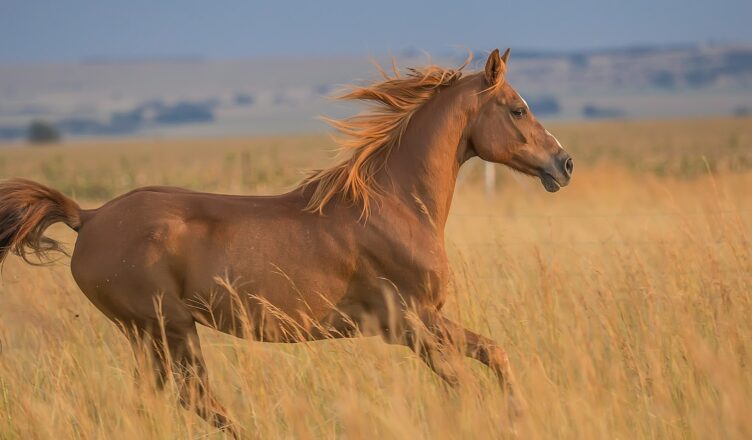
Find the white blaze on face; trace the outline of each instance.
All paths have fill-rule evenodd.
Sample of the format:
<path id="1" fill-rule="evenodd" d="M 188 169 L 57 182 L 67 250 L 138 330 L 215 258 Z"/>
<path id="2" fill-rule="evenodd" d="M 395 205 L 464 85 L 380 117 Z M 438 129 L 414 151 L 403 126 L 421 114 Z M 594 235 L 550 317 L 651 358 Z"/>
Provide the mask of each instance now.
<path id="1" fill-rule="evenodd" d="M 530 108 L 528 104 L 524 98 L 523 99 L 521 95 L 518 95 L 524 104 L 527 109 L 529 110 Z"/>
<path id="2" fill-rule="evenodd" d="M 552 138 L 553 138 L 556 143 L 559 147 L 563 149 L 562 145 L 560 143 L 556 137 L 551 134 L 551 133 L 547 131 L 549 130 L 545 130 L 546 134 Z"/>

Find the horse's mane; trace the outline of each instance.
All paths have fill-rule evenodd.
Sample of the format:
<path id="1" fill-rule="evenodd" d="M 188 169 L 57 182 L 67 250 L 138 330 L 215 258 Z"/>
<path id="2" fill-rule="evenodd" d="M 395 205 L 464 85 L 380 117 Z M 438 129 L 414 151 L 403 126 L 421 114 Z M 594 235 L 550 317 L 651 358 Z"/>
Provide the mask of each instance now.
<path id="1" fill-rule="evenodd" d="M 384 166 L 391 151 L 397 148 L 413 114 L 442 88 L 450 85 L 462 76 L 462 71 L 470 62 L 473 56 L 469 55 L 466 61 L 457 69 L 447 69 L 434 65 L 407 69 L 406 75 L 402 76 L 393 60 L 391 74 L 376 64 L 382 79 L 363 86 L 349 86 L 345 92 L 334 98 L 340 100 L 359 100 L 371 102 L 369 110 L 341 120 L 322 118 L 340 134 L 336 139 L 340 154 L 351 153 L 329 168 L 314 171 L 301 183 L 300 187 L 313 188 L 313 194 L 306 207 L 306 211 L 322 213 L 324 208 L 333 198 L 338 197 L 345 201 L 362 204 L 362 216 L 368 216 L 372 200 L 380 194 L 374 177 Z"/>

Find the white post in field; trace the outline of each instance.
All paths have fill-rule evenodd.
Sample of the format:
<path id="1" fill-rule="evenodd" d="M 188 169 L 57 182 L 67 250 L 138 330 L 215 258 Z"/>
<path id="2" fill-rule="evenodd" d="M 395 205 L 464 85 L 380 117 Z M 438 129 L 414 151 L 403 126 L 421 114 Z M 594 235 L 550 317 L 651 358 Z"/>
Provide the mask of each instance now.
<path id="1" fill-rule="evenodd" d="M 486 198 L 490 200 L 493 199 L 495 193 L 496 175 L 496 170 L 494 164 L 486 161 L 485 166 L 485 188 Z"/>

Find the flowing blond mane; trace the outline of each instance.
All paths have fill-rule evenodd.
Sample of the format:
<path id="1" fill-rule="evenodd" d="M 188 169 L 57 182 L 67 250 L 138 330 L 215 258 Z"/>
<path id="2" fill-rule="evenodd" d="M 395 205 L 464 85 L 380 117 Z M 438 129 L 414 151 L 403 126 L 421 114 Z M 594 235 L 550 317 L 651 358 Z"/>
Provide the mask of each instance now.
<path id="1" fill-rule="evenodd" d="M 407 74 L 401 75 L 394 61 L 391 74 L 376 64 L 382 79 L 363 86 L 350 86 L 346 92 L 334 99 L 367 101 L 371 104 L 367 111 L 341 120 L 322 118 L 340 134 L 336 139 L 340 154 L 349 154 L 329 168 L 314 171 L 301 183 L 301 187 L 314 187 L 313 194 L 305 210 L 321 213 L 329 202 L 338 197 L 345 201 L 362 204 L 362 215 L 367 216 L 374 198 L 378 197 L 380 191 L 374 179 L 378 171 L 383 168 L 391 152 L 399 146 L 401 139 L 414 113 L 441 89 L 452 84 L 462 76 L 462 71 L 470 62 L 473 56 L 469 55 L 466 61 L 457 69 L 447 69 L 434 65 L 407 69 Z"/>

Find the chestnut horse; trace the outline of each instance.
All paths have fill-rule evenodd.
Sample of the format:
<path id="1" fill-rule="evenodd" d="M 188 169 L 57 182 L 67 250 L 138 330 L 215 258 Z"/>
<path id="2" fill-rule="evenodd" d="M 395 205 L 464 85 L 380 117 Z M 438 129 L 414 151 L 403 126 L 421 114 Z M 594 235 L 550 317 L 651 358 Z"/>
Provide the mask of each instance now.
<path id="1" fill-rule="evenodd" d="M 411 70 L 405 75 L 381 71 L 382 79 L 365 86 L 351 88 L 341 99 L 369 101 L 373 107 L 365 113 L 332 123 L 343 135 L 340 145 L 351 154 L 330 168 L 316 171 L 288 194 L 264 197 L 209 194 L 168 187 L 145 187 L 129 192 L 96 209 L 85 210 L 58 191 L 27 180 L 13 179 L 0 183 L 0 260 L 12 252 L 26 259 L 32 254 L 62 249 L 58 243 L 42 234 L 49 225 L 61 221 L 79 233 L 70 266 L 76 283 L 91 302 L 120 327 L 135 347 L 147 347 L 158 361 L 158 384 L 174 374 L 183 405 L 194 408 L 204 419 L 235 434 L 231 421 L 210 391 L 196 327 L 198 323 L 234 335 L 272 342 L 292 342 L 379 334 L 386 342 L 410 346 L 442 379 L 453 385 L 458 383 L 457 357 L 465 354 L 492 368 L 506 393 L 513 394 L 513 379 L 506 353 L 495 341 L 467 330 L 441 315 L 450 274 L 444 242 L 444 230 L 460 165 L 475 156 L 539 178 L 546 190 L 553 193 L 570 182 L 572 158 L 534 116 L 525 102 L 505 80 L 509 49 L 500 57 L 498 49 L 491 53 L 482 72 L 462 75 L 469 61 L 455 71 L 434 66 Z"/>

